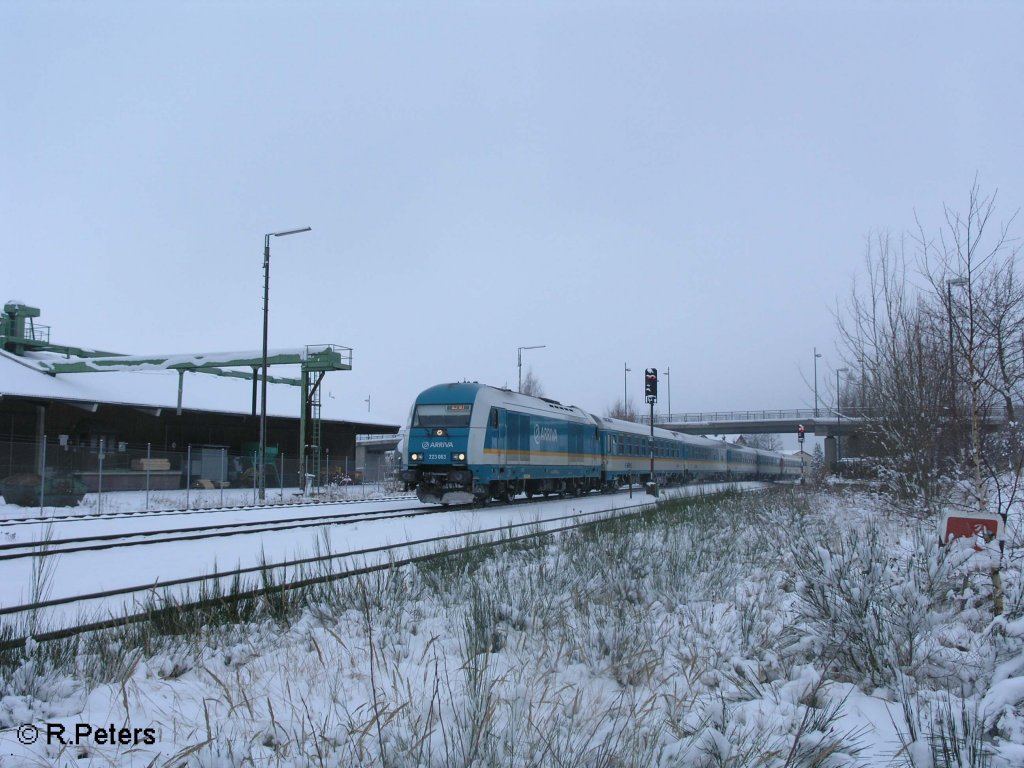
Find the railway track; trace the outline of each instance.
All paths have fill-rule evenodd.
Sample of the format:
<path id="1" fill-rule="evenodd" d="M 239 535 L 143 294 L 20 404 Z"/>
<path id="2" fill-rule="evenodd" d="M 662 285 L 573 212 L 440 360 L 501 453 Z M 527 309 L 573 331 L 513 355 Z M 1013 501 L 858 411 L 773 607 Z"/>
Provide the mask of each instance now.
<path id="1" fill-rule="evenodd" d="M 121 548 L 252 534 L 375 521 L 400 517 L 411 518 L 436 514 L 439 510 L 454 511 L 473 509 L 474 505 L 430 506 L 419 505 L 396 509 L 308 515 L 294 517 L 131 531 L 124 531 L 59 538 L 44 536 L 17 542 L 0 543 L 0 562 L 33 557 L 53 557 L 61 555 Z M 165 512 L 161 517 L 209 515 L 224 512 L 264 512 L 269 509 L 308 508 L 311 504 L 291 504 L 237 507 L 209 510 L 177 510 Z M 7 522 L 7 528 L 41 526 L 63 523 L 76 524 L 123 519 L 124 515 L 105 516 L 70 516 L 57 519 L 45 518 Z M 546 498 L 519 498 L 504 504 L 488 504 L 487 508 L 498 508 L 518 504 L 534 504 L 562 500 L 555 496 Z M 368 503 L 361 500 L 350 500 L 342 502 L 316 502 L 318 507 L 340 504 Z M 415 497 L 403 496 L 390 499 L 377 499 L 370 503 L 377 505 L 384 502 L 397 501 Z"/>
<path id="2" fill-rule="evenodd" d="M 172 595 L 185 592 L 187 607 L 201 607 L 211 601 L 189 599 L 193 589 L 207 588 L 220 595 L 215 601 L 253 597 L 264 591 L 261 587 L 228 594 L 235 580 L 271 574 L 275 589 L 295 589 L 326 580 L 333 580 L 476 549 L 553 535 L 615 516 L 635 516 L 651 506 L 654 500 L 640 495 L 638 500 L 616 505 L 598 504 L 594 508 L 516 522 L 503 521 L 498 525 L 362 547 L 317 553 L 308 556 L 171 579 L 163 579 L 0 607 L 0 621 L 16 621 L 18 616 L 36 616 L 50 609 L 63 609 L 66 615 L 107 615 L 102 621 L 70 623 L 32 634 L 39 641 L 57 639 L 95 630 L 127 625 L 152 618 L 165 598 L 171 599 L 173 610 L 183 610 Z M 451 522 L 449 513 L 463 511 L 481 512 L 506 510 L 519 504 L 537 504 L 536 500 L 519 499 L 512 505 L 491 505 L 485 508 L 407 508 L 279 520 L 277 527 L 260 520 L 248 528 L 240 526 L 214 526 L 155 531 L 149 540 L 122 542 L 108 541 L 106 536 L 94 537 L 90 546 L 79 537 L 46 543 L 53 546 L 52 555 L 102 551 L 114 547 L 211 539 L 241 533 L 263 533 L 302 527 L 322 527 L 362 522 L 381 523 L 388 520 L 432 515 Z M 42 555 L 38 541 L 33 552 L 24 550 L 25 545 L 4 545 L 0 550 L 0 562 Z M 0 648 L 13 648 L 25 644 L 25 636 L 0 643 Z M 323 572 L 326 568 L 328 576 L 307 577 L 309 571 Z M 691 494 L 710 492 L 706 487 L 690 488 Z M 610 497 L 594 495 L 591 501 L 608 501 Z M 235 533 L 224 533 L 226 527 Z"/>
<path id="3" fill-rule="evenodd" d="M 123 519 L 134 519 L 196 515 L 226 512 L 295 508 L 330 505 L 348 505 L 407 500 L 411 501 L 417 498 L 414 494 L 403 493 L 370 499 L 356 498 L 322 499 L 309 499 L 289 501 L 269 501 L 264 504 L 241 504 L 195 508 L 180 508 L 133 510 L 105 513 L 88 513 L 27 517 L 10 520 L 0 520 L 0 530 L 22 526 L 66 522 L 105 521 Z"/>
<path id="4" fill-rule="evenodd" d="M 227 523 L 140 531 L 131 531 L 72 537 L 61 539 L 42 539 L 23 542 L 0 544 L 0 562 L 30 557 L 49 557 L 82 552 L 92 552 L 123 547 L 159 544 L 280 531 L 362 522 L 370 522 L 397 517 L 413 517 L 436 513 L 437 509 L 419 506 L 395 510 L 354 512 L 331 515 L 318 515 L 269 520 Z"/>
<path id="5" fill-rule="evenodd" d="M 544 520 L 542 528 L 534 521 L 475 530 L 468 532 L 421 539 L 394 544 L 304 558 L 283 562 L 222 571 L 215 574 L 178 579 L 155 584 L 145 584 L 4 608 L 0 608 L 0 618 L 18 614 L 39 612 L 50 608 L 84 604 L 91 601 L 135 595 L 152 596 L 161 589 L 208 584 L 214 580 L 230 583 L 236 578 L 322 566 L 335 561 L 353 560 L 376 556 L 378 562 L 331 569 L 329 575 L 285 581 L 272 588 L 256 588 L 220 595 L 216 598 L 191 601 L 185 605 L 173 604 L 164 610 L 171 612 L 253 597 L 275 590 L 291 590 L 380 570 L 447 557 L 457 554 L 566 532 L 586 524 L 609 518 L 609 510 L 598 510 L 561 516 Z M 157 606 L 118 617 L 35 633 L 31 636 L 37 643 L 70 637 L 87 632 L 127 625 L 153 619 L 163 610 Z M 24 647 L 27 636 L 0 642 L 0 649 Z M 414 547 L 435 548 L 443 545 L 445 551 L 414 554 Z M 630 513 L 617 509 L 618 514 L 636 514 L 640 508 L 651 506 L 649 502 L 635 504 Z M 480 541 L 485 536 L 495 536 L 492 541 Z M 449 546 L 454 542 L 463 542 L 463 546 Z M 396 553 L 406 554 L 400 558 Z"/>

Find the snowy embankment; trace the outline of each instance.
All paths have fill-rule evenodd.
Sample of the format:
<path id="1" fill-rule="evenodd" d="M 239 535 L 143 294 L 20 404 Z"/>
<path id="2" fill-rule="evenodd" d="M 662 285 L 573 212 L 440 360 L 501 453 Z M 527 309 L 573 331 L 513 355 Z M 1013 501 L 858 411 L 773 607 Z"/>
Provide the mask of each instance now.
<path id="1" fill-rule="evenodd" d="M 779 492 L 770 496 L 684 503 L 645 520 L 566 535 L 537 547 L 519 547 L 332 584 L 294 599 L 254 606 L 241 624 L 158 627 L 21 651 L 2 659 L 0 678 L 0 765 L 13 754 L 17 765 L 104 765 L 585 766 L 982 765 L 1020 765 L 1024 760 L 1022 597 L 1017 549 L 1008 549 L 1003 572 L 1007 615 L 993 621 L 988 557 L 959 546 L 938 557 L 934 523 L 884 517 L 861 498 Z M 962 751 L 962 762 L 935 760 L 944 748 Z"/>
<path id="2" fill-rule="evenodd" d="M 0 525 L 0 610 L 45 601 L 72 601 L 37 611 L 32 617 L 34 634 L 147 611 L 166 600 L 183 601 L 200 589 L 230 588 L 232 568 L 260 569 L 269 564 L 278 565 L 329 552 L 336 556 L 332 566 L 340 571 L 431 553 L 436 546 L 428 541 L 447 535 L 453 547 L 466 537 L 500 529 L 504 533 L 544 528 L 551 529 L 572 523 L 567 517 L 586 513 L 598 517 L 611 510 L 653 503 L 644 493 L 593 494 L 565 499 L 454 510 L 421 504 L 414 499 L 359 499 L 360 488 L 341 488 L 352 492 L 343 504 L 321 501 L 315 505 L 274 507 L 229 507 L 135 516 L 108 516 L 142 507 L 142 494 L 108 494 L 108 515 L 96 515 L 95 497 L 87 497 L 82 507 L 45 509 L 46 516 L 26 521 L 23 508 L 0 505 L 0 519 L 8 510 L 21 510 L 22 520 L 11 517 Z M 250 532 L 242 524 L 305 517 L 320 519 L 330 515 L 351 516 L 342 524 Z M 55 554 L 62 540 L 97 536 L 122 537 L 121 544 L 132 538 L 139 545 L 88 551 L 88 541 L 77 544 L 83 551 Z M 689 485 L 663 491 L 663 497 L 678 497 L 733 490 L 764 489 L 767 483 Z M 237 526 L 209 538 L 154 543 L 154 538 L 169 538 L 172 527 Z M 11 546 L 28 545 L 47 557 L 9 559 Z M 296 566 L 274 569 L 274 581 L 295 579 Z M 135 589 L 127 595 L 113 595 L 86 601 L 73 598 L 122 589 Z M 385 519 L 388 513 L 413 507 L 421 514 Z M 185 491 L 162 497 L 179 503 L 171 508 L 184 509 Z M 176 580 L 202 577 L 203 582 L 172 586 Z M 197 499 L 206 503 L 216 500 L 218 491 Z M 148 538 L 143 533 L 161 531 L 160 537 Z M 346 558 L 344 552 L 362 552 Z M 359 514 L 373 519 L 357 520 Z"/>

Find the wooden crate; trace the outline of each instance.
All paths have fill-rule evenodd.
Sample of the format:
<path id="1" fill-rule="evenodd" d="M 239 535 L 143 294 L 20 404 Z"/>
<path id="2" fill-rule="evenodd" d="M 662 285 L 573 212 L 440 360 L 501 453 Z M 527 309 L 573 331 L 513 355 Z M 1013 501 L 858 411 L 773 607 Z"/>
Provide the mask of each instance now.
<path id="1" fill-rule="evenodd" d="M 171 469 L 170 460 L 166 458 L 151 458 L 149 459 L 133 459 L 130 465 L 132 470 L 141 471 L 165 471 Z"/>

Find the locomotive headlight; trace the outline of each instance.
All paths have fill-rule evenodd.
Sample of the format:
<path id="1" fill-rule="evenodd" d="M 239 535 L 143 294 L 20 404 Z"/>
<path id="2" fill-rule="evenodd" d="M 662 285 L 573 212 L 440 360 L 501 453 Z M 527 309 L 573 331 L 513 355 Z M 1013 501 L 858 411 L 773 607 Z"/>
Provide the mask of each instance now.
<path id="1" fill-rule="evenodd" d="M 452 454 L 452 462 L 466 462 L 466 454 L 463 452 L 457 452 Z"/>
<path id="2" fill-rule="evenodd" d="M 418 461 L 422 460 L 423 456 L 421 453 L 414 452 L 410 454 L 410 460 L 413 461 Z"/>

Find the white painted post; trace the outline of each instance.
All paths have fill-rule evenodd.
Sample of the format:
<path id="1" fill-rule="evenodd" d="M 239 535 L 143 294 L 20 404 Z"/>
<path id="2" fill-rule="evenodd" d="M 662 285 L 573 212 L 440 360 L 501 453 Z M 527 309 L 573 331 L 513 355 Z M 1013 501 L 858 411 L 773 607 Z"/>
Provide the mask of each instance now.
<path id="1" fill-rule="evenodd" d="M 42 517 L 44 513 L 43 511 L 44 503 L 46 472 L 46 458 L 47 438 L 45 434 L 42 437 L 41 465 L 40 470 L 41 481 L 40 488 L 40 516 Z"/>
<path id="2" fill-rule="evenodd" d="M 190 509 L 190 491 L 191 481 L 190 477 L 191 469 L 191 447 L 190 443 L 187 447 L 186 461 L 187 465 L 186 470 L 186 509 Z"/>
<path id="3" fill-rule="evenodd" d="M 98 479 L 98 492 L 97 513 L 102 513 L 102 490 L 103 466 L 105 446 L 105 440 L 100 437 L 99 444 Z"/>

